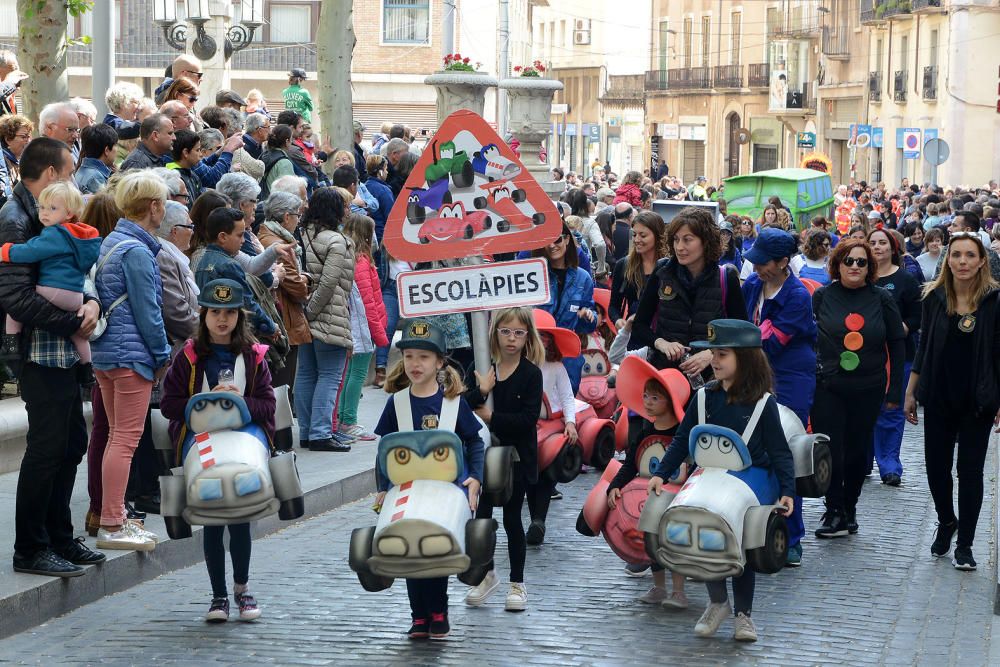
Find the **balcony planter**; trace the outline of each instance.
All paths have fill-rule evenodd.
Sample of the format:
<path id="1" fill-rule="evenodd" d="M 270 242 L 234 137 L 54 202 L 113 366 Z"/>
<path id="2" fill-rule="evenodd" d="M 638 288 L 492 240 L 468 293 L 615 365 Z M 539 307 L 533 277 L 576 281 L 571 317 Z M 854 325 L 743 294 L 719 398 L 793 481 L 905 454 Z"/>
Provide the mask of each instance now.
<path id="1" fill-rule="evenodd" d="M 565 87 L 559 80 L 531 77 L 502 78 L 498 86 L 506 90 L 509 102 L 508 127 L 521 144 L 519 149 L 524 163 L 530 173 L 541 183 L 550 181 L 548 166 L 528 157 L 538 155 L 541 149 L 541 145 L 549 136 L 551 129 L 551 108 L 554 94 Z"/>
<path id="2" fill-rule="evenodd" d="M 484 72 L 439 71 L 425 78 L 425 84 L 435 86 L 437 93 L 437 108 L 438 126 L 442 124 L 447 116 L 459 109 L 468 109 L 482 116 L 484 112 L 486 89 L 496 87 L 498 82 L 495 78 Z"/>

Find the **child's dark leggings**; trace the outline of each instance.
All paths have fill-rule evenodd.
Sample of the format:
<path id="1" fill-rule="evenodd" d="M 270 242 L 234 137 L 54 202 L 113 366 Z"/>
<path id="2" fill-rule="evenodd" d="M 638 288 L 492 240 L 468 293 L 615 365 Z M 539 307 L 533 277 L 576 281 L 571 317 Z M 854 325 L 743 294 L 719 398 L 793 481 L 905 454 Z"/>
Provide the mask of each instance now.
<path id="1" fill-rule="evenodd" d="M 746 566 L 742 575 L 731 579 L 732 583 L 734 602 L 734 614 L 744 613 L 747 617 L 751 615 L 755 586 L 755 571 Z M 720 603 L 728 601 L 726 579 L 705 583 L 712 603 Z"/>
<path id="2" fill-rule="evenodd" d="M 503 526 L 507 537 L 510 566 L 510 578 L 511 582 L 523 583 L 524 567 L 526 556 L 526 544 L 524 528 L 521 519 L 526 490 L 522 476 L 518 474 L 515 477 L 511 496 L 507 503 L 503 505 Z M 493 506 L 481 499 L 476 514 L 476 518 L 493 518 Z M 495 566 L 491 563 L 491 570 Z"/>
<path id="3" fill-rule="evenodd" d="M 225 546 L 223 540 L 224 531 L 228 527 L 230 538 L 229 548 L 233 567 L 233 579 L 236 584 L 244 585 L 248 583 L 251 552 L 251 535 L 249 522 L 225 526 L 205 526 L 203 537 L 205 559 L 215 599 L 228 597 L 225 566 Z"/>
<path id="4" fill-rule="evenodd" d="M 532 522 L 536 521 L 545 522 L 551 500 L 551 496 L 555 488 L 555 484 L 543 475 L 545 473 L 539 473 L 538 483 L 526 485 L 526 493 L 530 517 Z"/>
<path id="5" fill-rule="evenodd" d="M 432 613 L 447 613 L 448 601 L 447 589 L 448 583 L 448 576 L 428 579 L 406 579 L 406 585 L 413 619 L 430 619 Z"/>

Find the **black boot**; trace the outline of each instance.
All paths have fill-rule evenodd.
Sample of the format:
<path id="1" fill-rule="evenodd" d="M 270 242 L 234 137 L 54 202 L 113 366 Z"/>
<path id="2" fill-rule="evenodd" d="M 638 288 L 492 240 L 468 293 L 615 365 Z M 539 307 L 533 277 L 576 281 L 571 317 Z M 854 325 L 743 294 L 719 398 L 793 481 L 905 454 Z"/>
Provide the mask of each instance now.
<path id="1" fill-rule="evenodd" d="M 823 523 L 815 532 L 816 538 L 830 538 L 843 537 L 849 535 L 849 530 L 845 515 L 842 510 L 834 509 L 828 509 L 823 518 Z"/>

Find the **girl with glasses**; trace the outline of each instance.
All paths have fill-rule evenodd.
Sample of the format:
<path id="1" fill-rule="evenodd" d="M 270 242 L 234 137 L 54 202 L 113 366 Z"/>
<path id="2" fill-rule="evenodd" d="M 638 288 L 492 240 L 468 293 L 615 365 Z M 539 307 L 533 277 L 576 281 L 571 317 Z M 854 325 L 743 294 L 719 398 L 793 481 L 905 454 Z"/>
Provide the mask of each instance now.
<path id="1" fill-rule="evenodd" d="M 537 482 L 538 474 L 535 420 L 541 409 L 543 379 L 539 366 L 544 362 L 544 351 L 530 310 L 526 308 L 502 309 L 494 314 L 490 335 L 490 349 L 493 366 L 485 376 L 475 373 L 477 382 L 464 397 L 488 426 L 499 445 L 515 447 L 519 460 L 512 465 L 513 491 L 503 510 L 503 524 L 507 537 L 510 566 L 510 586 L 504 609 L 513 612 L 526 610 L 527 595 L 524 579 L 526 552 L 525 532 L 521 519 L 527 487 Z M 469 606 L 481 606 L 501 584 L 495 572 L 491 570 L 481 584 L 470 589 L 465 599 Z M 476 518 L 492 518 L 493 509 L 490 503 L 479 503 Z M 493 398 L 492 409 L 485 403 L 491 394 Z"/>
<path id="2" fill-rule="evenodd" d="M 857 533 L 856 508 L 870 460 L 870 445 L 880 408 L 896 409 L 903 390 L 906 331 L 897 305 L 888 291 L 876 287 L 878 268 L 872 249 L 864 241 L 848 238 L 839 243 L 830 259 L 829 270 L 832 282 L 813 293 L 813 304 L 818 330 L 816 391 L 811 411 L 813 432 L 829 434 L 833 466 L 822 525 L 814 532 L 818 538 L 843 537 Z"/>

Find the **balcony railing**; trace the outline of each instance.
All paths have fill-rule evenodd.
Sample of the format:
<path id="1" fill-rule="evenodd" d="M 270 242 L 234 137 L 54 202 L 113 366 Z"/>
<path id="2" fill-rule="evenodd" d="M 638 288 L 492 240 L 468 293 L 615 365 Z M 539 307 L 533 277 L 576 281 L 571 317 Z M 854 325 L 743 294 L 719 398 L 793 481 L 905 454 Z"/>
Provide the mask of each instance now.
<path id="1" fill-rule="evenodd" d="M 667 70 L 659 70 L 647 71 L 645 77 L 645 91 L 660 91 L 667 90 Z"/>
<path id="2" fill-rule="evenodd" d="M 820 15 L 816 13 L 808 13 L 802 10 L 807 8 L 803 6 L 796 11 L 787 12 L 776 21 L 768 26 L 768 32 L 770 37 L 807 37 L 818 34 L 821 28 Z"/>
<path id="3" fill-rule="evenodd" d="M 815 113 L 817 104 L 815 93 L 811 89 L 811 84 L 806 83 L 802 85 L 801 90 L 790 90 L 787 94 L 786 105 L 786 109 L 799 109 L 805 112 L 811 112 Z"/>
<path id="4" fill-rule="evenodd" d="M 888 1 L 878 2 L 875 8 L 876 14 L 881 10 L 885 18 L 910 16 L 912 7 L 911 0 L 886 0 Z"/>
<path id="5" fill-rule="evenodd" d="M 905 103 L 907 100 L 907 82 L 908 78 L 906 70 L 899 70 L 894 73 L 893 92 L 893 97 L 895 102 L 900 103 Z"/>
<path id="6" fill-rule="evenodd" d="M 912 12 L 916 13 L 927 10 L 938 10 L 942 9 L 942 0 L 912 0 Z"/>
<path id="7" fill-rule="evenodd" d="M 754 63 L 748 65 L 748 87 L 753 88 L 766 88 L 770 86 L 769 63 Z"/>
<path id="8" fill-rule="evenodd" d="M 714 67 L 714 77 L 713 88 L 742 88 L 743 84 L 742 66 L 738 64 L 733 65 L 722 65 Z"/>
<path id="9" fill-rule="evenodd" d="M 938 66 L 925 66 L 923 71 L 922 90 L 922 96 L 924 100 L 937 100 L 937 88 Z"/>
<path id="10" fill-rule="evenodd" d="M 865 25 L 873 25 L 885 22 L 884 9 L 877 9 L 880 4 L 877 0 L 861 0 L 860 24 Z"/>
<path id="11" fill-rule="evenodd" d="M 880 102 L 882 95 L 882 71 L 874 71 L 869 73 L 868 82 L 869 100 L 873 102 Z"/>
<path id="12" fill-rule="evenodd" d="M 835 60 L 847 60 L 850 56 L 850 41 L 852 30 L 846 27 L 834 27 L 824 26 L 822 37 L 822 52 L 828 57 Z"/>
<path id="13" fill-rule="evenodd" d="M 711 87 L 711 67 L 692 67 L 690 68 L 678 68 L 667 70 L 668 89 L 680 90 L 701 89 L 707 89 Z"/>

